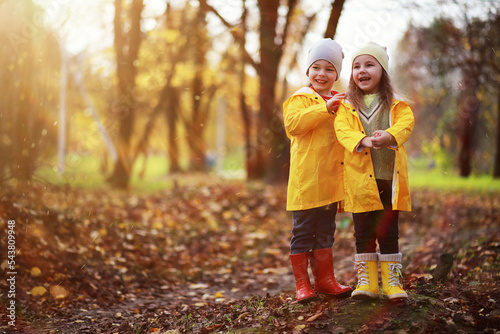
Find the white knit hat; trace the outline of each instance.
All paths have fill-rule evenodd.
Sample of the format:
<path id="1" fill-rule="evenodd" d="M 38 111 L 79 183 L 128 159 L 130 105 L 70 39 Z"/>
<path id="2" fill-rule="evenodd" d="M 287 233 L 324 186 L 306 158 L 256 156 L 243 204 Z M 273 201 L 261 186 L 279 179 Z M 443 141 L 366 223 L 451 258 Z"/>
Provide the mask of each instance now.
<path id="1" fill-rule="evenodd" d="M 352 62 L 354 62 L 355 58 L 361 55 L 369 55 L 374 57 L 388 74 L 388 62 L 389 58 L 386 47 L 377 44 L 373 42 L 369 42 L 360 48 L 356 50 L 352 57 Z"/>
<path id="2" fill-rule="evenodd" d="M 344 57 L 341 46 L 335 41 L 330 38 L 325 38 L 315 43 L 308 52 L 307 63 L 306 75 L 308 75 L 309 69 L 314 62 L 318 60 L 325 60 L 331 63 L 335 67 L 337 74 L 337 81 L 339 77 L 342 67 L 342 60 Z"/>

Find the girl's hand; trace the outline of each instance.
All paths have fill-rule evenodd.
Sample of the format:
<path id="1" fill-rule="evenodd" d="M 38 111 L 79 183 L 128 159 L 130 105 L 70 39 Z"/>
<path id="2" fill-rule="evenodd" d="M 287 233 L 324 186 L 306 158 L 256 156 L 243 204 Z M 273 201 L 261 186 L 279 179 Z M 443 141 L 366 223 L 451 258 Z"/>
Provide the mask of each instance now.
<path id="1" fill-rule="evenodd" d="M 372 142 L 374 138 L 375 137 L 369 137 L 367 136 L 362 139 L 359 144 L 360 148 L 372 148 L 373 146 Z"/>
<path id="2" fill-rule="evenodd" d="M 382 130 L 377 130 L 373 133 L 372 146 L 375 149 L 381 149 L 385 148 L 389 146 L 393 146 L 397 145 L 397 144 L 394 138 L 391 134 L 386 131 Z"/>
<path id="3" fill-rule="evenodd" d="M 346 95 L 345 93 L 339 93 L 335 95 L 326 102 L 328 112 L 332 114 L 334 114 L 338 109 L 340 104 L 340 100 L 345 99 Z"/>

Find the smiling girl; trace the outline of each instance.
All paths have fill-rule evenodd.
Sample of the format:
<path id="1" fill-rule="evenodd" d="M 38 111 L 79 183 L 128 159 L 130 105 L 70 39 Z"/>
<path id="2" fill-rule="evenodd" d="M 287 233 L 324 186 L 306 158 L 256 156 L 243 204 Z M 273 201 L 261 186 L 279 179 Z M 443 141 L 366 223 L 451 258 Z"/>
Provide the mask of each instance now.
<path id="1" fill-rule="evenodd" d="M 353 54 L 352 70 L 347 97 L 340 105 L 335 122 L 335 129 L 338 140 L 345 148 L 345 167 L 344 176 L 346 191 L 345 210 L 353 213 L 356 244 L 355 262 L 358 275 L 357 288 L 351 293 L 354 299 L 379 298 L 378 271 L 378 263 L 380 262 L 382 281 L 382 295 L 391 300 L 400 300 L 408 297 L 400 282 L 402 265 L 398 242 L 399 237 L 398 220 L 400 211 L 410 211 L 411 207 L 407 169 L 407 159 L 404 144 L 410 137 L 414 123 L 413 112 L 408 104 L 395 96 L 388 73 L 388 56 L 384 47 L 374 43 L 368 43 Z M 380 253 L 376 252 L 378 243 Z"/>
<path id="2" fill-rule="evenodd" d="M 284 102 L 284 123 L 287 135 L 290 140 L 290 170 L 287 194 L 287 210 L 292 211 L 293 226 L 290 247 L 290 257 L 296 285 L 296 300 L 303 303 L 316 299 L 318 293 L 333 295 L 349 295 L 352 289 L 337 283 L 334 274 L 332 246 L 336 227 L 335 220 L 338 202 L 344 199 L 344 187 L 342 169 L 343 149 L 338 142 L 334 130 L 334 118 L 340 102 L 345 96 L 331 89 L 340 74 L 343 56 L 341 46 L 331 39 L 323 39 L 313 45 L 308 54 L 306 74 L 311 85 L 300 89 Z M 314 289 L 312 288 L 308 273 L 309 261 L 314 277 Z"/>

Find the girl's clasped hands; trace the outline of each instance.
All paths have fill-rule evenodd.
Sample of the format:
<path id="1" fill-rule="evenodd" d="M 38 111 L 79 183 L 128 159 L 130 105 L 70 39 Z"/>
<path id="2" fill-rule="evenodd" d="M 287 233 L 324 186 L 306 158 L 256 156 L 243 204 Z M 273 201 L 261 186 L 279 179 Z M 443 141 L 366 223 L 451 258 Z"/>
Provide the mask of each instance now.
<path id="1" fill-rule="evenodd" d="M 382 130 L 375 130 L 372 137 L 366 137 L 361 140 L 360 145 L 361 146 L 369 148 L 380 149 L 386 148 L 390 146 L 394 146 L 396 143 L 394 138 L 391 134 L 386 131 Z"/>

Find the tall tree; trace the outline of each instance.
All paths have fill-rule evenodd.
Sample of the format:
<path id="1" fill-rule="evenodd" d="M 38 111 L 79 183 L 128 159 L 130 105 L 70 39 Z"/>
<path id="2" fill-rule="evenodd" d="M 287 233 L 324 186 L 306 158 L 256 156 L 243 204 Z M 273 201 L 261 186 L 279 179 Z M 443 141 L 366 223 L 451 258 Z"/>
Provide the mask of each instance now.
<path id="1" fill-rule="evenodd" d="M 239 43 L 239 86 L 239 103 L 242 121 L 243 120 L 245 148 L 245 166 L 247 174 L 250 179 L 254 178 L 256 173 L 256 158 L 253 156 L 255 152 L 252 151 L 252 137 L 251 139 L 252 131 L 252 111 L 246 101 L 246 84 L 247 80 L 245 56 L 245 50 L 247 30 L 247 24 L 248 10 L 246 0 L 242 0 L 242 5 L 243 9 L 239 28 L 241 43 Z"/>
<path id="2" fill-rule="evenodd" d="M 134 128 L 136 108 L 136 102 L 134 96 L 134 90 L 136 86 L 135 80 L 137 73 L 137 63 L 139 51 L 142 39 L 141 24 L 141 17 L 144 6 L 143 0 L 132 0 L 127 14 L 124 13 L 124 0 L 115 0 L 114 33 L 114 46 L 116 54 L 116 67 L 118 82 L 118 97 L 113 109 L 114 114 L 119 124 L 119 129 L 116 140 L 117 144 L 118 156 L 112 175 L 108 179 L 109 183 L 114 187 L 122 189 L 127 188 L 130 179 L 133 160 L 133 156 L 129 154 L 131 143 L 131 139 Z"/>
<path id="3" fill-rule="evenodd" d="M 198 6 L 191 6 L 188 1 L 182 8 L 174 8 L 169 0 L 163 17 L 164 21 L 160 26 L 153 40 L 156 44 L 160 43 L 164 44 L 162 53 L 166 56 L 160 58 L 160 62 L 166 65 L 163 77 L 165 81 L 158 94 L 158 102 L 146 120 L 146 125 L 143 132 L 139 137 L 138 145 L 134 151 L 136 155 L 145 151 L 148 145 L 148 141 L 158 116 L 164 115 L 167 126 L 167 141 L 169 166 L 169 173 L 181 172 L 178 130 L 179 125 L 184 127 L 189 151 L 189 169 L 195 171 L 203 171 L 206 167 L 206 151 L 204 135 L 209 116 L 209 107 L 216 90 L 217 85 L 210 81 L 207 74 L 209 67 L 207 59 L 207 54 L 212 46 L 207 29 L 206 14 L 206 7 Z M 184 66 L 193 71 L 177 71 Z"/>
<path id="4" fill-rule="evenodd" d="M 465 10 L 463 17 L 454 19 L 439 17 L 428 27 L 410 27 L 409 32 L 405 37 L 404 45 L 413 37 L 415 39 L 415 47 L 410 51 L 411 65 L 420 67 L 421 72 L 433 79 L 434 83 L 443 82 L 435 91 L 443 93 L 441 99 L 448 98 L 455 93 L 457 104 L 455 108 L 457 139 L 457 158 L 459 173 L 464 178 L 471 174 L 473 167 L 472 163 L 480 136 L 477 132 L 477 128 L 480 114 L 485 112 L 484 108 L 485 96 L 479 92 L 486 87 L 497 90 L 498 70 L 496 49 L 500 47 L 500 41 L 498 30 L 499 5 L 484 18 L 470 18 Z M 420 87 L 421 96 L 427 86 L 421 80 Z M 411 66 L 405 67 L 406 73 L 410 70 Z M 450 85 L 458 80 L 459 85 Z M 413 80 L 413 85 L 418 81 Z"/>
<path id="5" fill-rule="evenodd" d="M 53 124 L 57 121 L 56 104 L 60 64 L 59 44 L 54 34 L 42 23 L 33 19 L 42 16 L 44 11 L 32 1 L 15 1 L 9 0 L 0 4 L 0 75 L 1 79 L 0 88 L 3 93 L 0 97 L 0 181 L 12 177 L 25 181 L 30 180 L 43 158 L 54 152 L 56 132 Z"/>
<path id="6" fill-rule="evenodd" d="M 207 8 L 203 6 L 199 6 L 195 17 L 191 25 L 193 32 L 192 47 L 189 49 L 192 50 L 192 65 L 194 68 L 194 74 L 191 84 L 191 96 L 192 104 L 190 116 L 185 118 L 184 121 L 187 133 L 187 139 L 190 150 L 190 168 L 194 171 L 204 171 L 206 168 L 206 151 L 205 142 L 203 138 L 204 130 L 208 117 L 209 113 L 202 109 L 202 102 L 208 97 L 204 74 L 207 68 L 207 62 L 206 57 L 210 47 L 208 38 L 206 22 Z"/>
<path id="7" fill-rule="evenodd" d="M 324 37 L 327 38 L 331 38 L 333 39 L 336 34 L 336 32 L 339 21 L 343 8 L 345 1 L 346 0 L 333 0 L 331 5 L 332 7 L 329 19 L 327 25 Z"/>
<path id="8" fill-rule="evenodd" d="M 260 45 L 259 50 L 259 61 L 254 60 L 246 50 L 244 29 L 239 29 L 229 23 L 219 14 L 215 8 L 207 4 L 206 0 L 200 0 L 200 5 L 208 7 L 210 11 L 214 13 L 229 30 L 236 41 L 242 48 L 244 58 L 246 63 L 254 67 L 258 75 L 260 88 L 259 93 L 259 104 L 256 128 L 256 137 L 252 142 L 252 147 L 247 147 L 247 159 L 252 158 L 252 163 L 247 162 L 247 176 L 251 179 L 264 179 L 275 182 L 282 182 L 287 180 L 288 176 L 289 148 L 281 116 L 282 112 L 277 99 L 277 86 L 283 78 L 279 78 L 279 70 L 285 51 L 285 47 L 290 35 L 299 2 L 298 0 L 289 0 L 285 2 L 278 0 L 258 0 L 257 5 L 260 15 L 259 38 Z M 344 1 L 334 1 L 329 27 L 325 33 L 333 35 Z M 281 16 L 279 11 L 285 7 L 287 13 Z M 247 111 L 243 111 L 243 116 L 247 115 Z M 248 119 L 244 119 L 248 126 Z"/>

